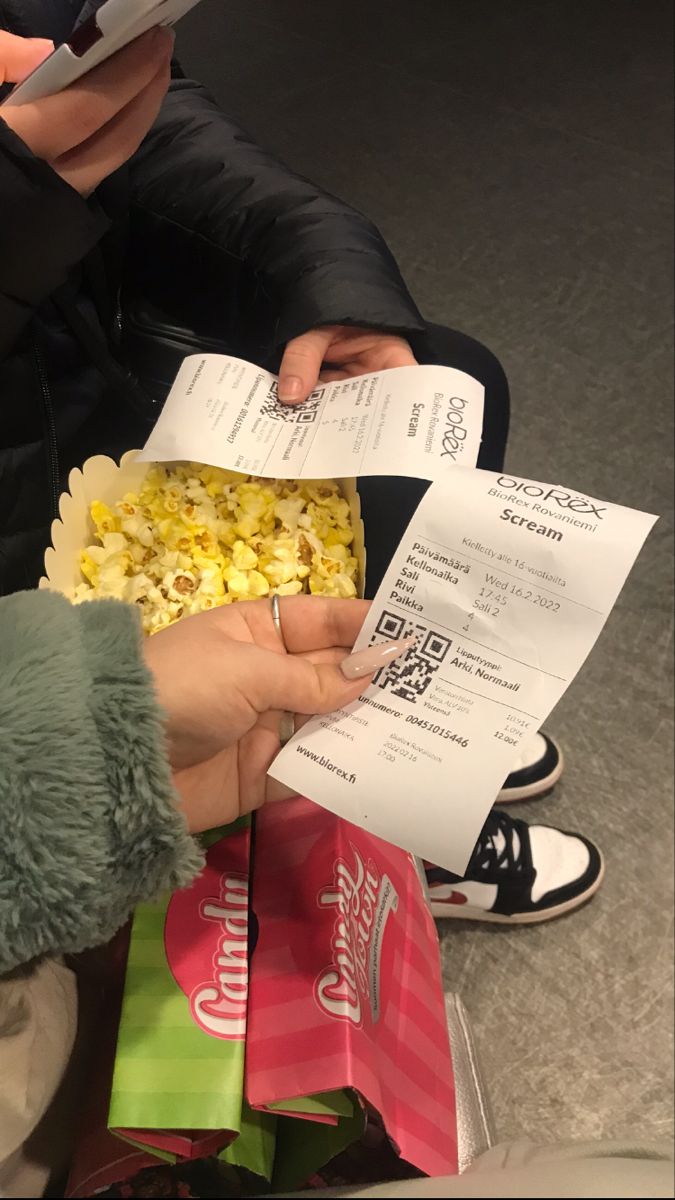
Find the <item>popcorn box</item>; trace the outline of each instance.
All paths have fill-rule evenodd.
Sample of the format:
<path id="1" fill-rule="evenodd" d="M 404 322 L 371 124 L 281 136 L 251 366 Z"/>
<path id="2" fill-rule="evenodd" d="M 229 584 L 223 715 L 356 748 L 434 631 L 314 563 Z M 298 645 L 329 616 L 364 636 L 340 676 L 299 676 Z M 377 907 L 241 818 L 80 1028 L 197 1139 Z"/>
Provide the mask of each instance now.
<path id="1" fill-rule="evenodd" d="M 429 1176 L 457 1173 L 457 1148 L 453 1077 L 436 932 L 413 859 L 405 852 L 301 798 L 265 807 L 257 814 L 252 889 L 259 934 L 250 967 L 245 1093 L 251 1107 L 279 1112 L 305 1111 L 305 1096 L 325 1097 L 327 1091 L 350 1088 L 363 1104 L 377 1111 L 401 1158 Z M 300 1179 L 301 1142 L 297 1142 L 296 1161 L 285 1161 L 283 1146 L 278 1146 L 274 1184 L 290 1190 Z"/>
<path id="2" fill-rule="evenodd" d="M 81 469 L 74 469 L 69 475 L 68 490 L 62 494 L 59 504 L 59 518 L 53 522 L 51 530 L 51 547 L 45 552 L 44 575 L 40 582 L 40 587 L 60 592 L 70 599 L 74 598 L 76 589 L 83 580 L 80 567 L 80 553 L 94 541 L 95 532 L 90 510 L 91 502 L 100 501 L 109 506 L 120 500 L 127 492 L 137 492 L 152 465 L 137 461 L 138 449 L 126 453 L 118 464 L 106 456 L 96 456 L 87 460 Z M 358 576 L 357 589 L 359 596 L 364 596 L 366 563 L 364 531 L 356 479 L 337 480 L 342 494 L 349 504 L 352 527 L 354 531 L 353 553 L 358 562 Z M 169 467 L 173 464 L 161 464 Z"/>

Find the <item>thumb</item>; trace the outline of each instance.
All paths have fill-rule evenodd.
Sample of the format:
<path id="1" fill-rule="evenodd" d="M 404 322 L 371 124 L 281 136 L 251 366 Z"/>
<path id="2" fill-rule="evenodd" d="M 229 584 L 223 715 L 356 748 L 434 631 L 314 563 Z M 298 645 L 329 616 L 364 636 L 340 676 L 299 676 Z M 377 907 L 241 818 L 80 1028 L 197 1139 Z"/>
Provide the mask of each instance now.
<path id="1" fill-rule="evenodd" d="M 370 682 L 371 675 L 378 669 L 374 666 L 371 674 L 349 681 L 336 663 L 313 662 L 308 658 L 291 654 L 282 655 L 267 649 L 247 647 L 247 681 L 245 689 L 247 700 L 260 715 L 270 711 L 284 710 L 309 716 L 330 713 L 353 702 Z"/>
<path id="2" fill-rule="evenodd" d="M 20 82 L 47 58 L 54 48 L 53 42 L 46 39 L 30 38 L 24 38 L 0 31 L 0 85 L 8 82 L 15 83 Z"/>
<path id="3" fill-rule="evenodd" d="M 329 345 L 333 339 L 333 331 L 329 328 L 320 328 L 308 332 L 292 340 L 287 344 L 280 367 L 278 393 L 280 401 L 284 403 L 298 403 L 305 400 L 317 384 L 322 365 Z"/>

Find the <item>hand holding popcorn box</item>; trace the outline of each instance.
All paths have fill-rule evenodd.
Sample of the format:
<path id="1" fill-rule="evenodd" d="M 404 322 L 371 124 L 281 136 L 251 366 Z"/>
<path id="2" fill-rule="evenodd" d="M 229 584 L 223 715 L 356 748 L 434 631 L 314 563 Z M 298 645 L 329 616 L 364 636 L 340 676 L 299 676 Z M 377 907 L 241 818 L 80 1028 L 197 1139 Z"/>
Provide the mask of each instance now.
<path id="1" fill-rule="evenodd" d="M 301 800 L 261 812 L 254 875 L 254 917 L 248 906 L 250 831 L 246 822 L 215 835 L 202 875 L 191 888 L 137 910 L 131 940 L 108 1123 L 121 1139 L 159 1159 L 173 1163 L 211 1154 L 282 1187 L 296 1186 L 361 1136 L 368 1112 L 378 1114 L 399 1154 L 417 1170 L 432 1174 L 456 1170 L 452 1078 L 435 933 L 413 862 L 407 855 Z M 302 592 L 347 598 L 364 594 L 365 550 L 356 482 L 261 480 L 198 464 L 148 465 L 131 452 L 118 464 L 99 456 L 70 474 L 40 586 L 60 591 L 76 602 L 109 596 L 138 605 L 145 633 L 151 635 L 185 616 L 237 601 Z M 249 986 L 249 950 L 253 950 L 253 971 Z"/>

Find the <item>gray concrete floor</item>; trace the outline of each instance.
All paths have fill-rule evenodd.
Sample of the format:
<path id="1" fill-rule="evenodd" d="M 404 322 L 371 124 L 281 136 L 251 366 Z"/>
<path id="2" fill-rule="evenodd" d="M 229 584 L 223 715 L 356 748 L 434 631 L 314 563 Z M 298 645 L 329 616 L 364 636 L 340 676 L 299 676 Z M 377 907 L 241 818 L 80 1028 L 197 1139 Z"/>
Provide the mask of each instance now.
<path id="1" fill-rule="evenodd" d="M 505 931 L 453 923 L 441 939 L 446 985 L 461 994 L 474 1024 L 502 1138 L 524 1135 L 550 1140 L 602 1136 L 655 1137 L 672 1133 L 672 903 L 671 578 L 672 486 L 670 67 L 669 4 L 664 0 L 220 0 L 206 0 L 181 27 L 178 46 L 184 62 L 261 141 L 298 169 L 367 212 L 385 232 L 425 315 L 481 338 L 499 355 L 511 380 L 514 407 L 508 466 L 518 473 L 571 484 L 583 491 L 662 515 L 592 657 L 548 724 L 565 746 L 568 768 L 555 796 L 520 813 L 584 832 L 601 844 L 607 859 L 607 882 L 591 906 L 551 925 Z"/>

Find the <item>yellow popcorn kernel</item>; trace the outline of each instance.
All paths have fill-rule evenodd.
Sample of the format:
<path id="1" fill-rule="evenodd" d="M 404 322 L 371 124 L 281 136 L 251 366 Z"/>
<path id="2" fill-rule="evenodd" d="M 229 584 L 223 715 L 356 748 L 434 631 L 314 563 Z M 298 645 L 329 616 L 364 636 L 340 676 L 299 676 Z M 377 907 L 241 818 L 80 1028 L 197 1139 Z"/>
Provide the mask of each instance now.
<path id="1" fill-rule="evenodd" d="M 330 507 L 331 514 L 339 526 L 346 528 L 349 526 L 351 516 L 349 504 L 345 498 L 340 496 L 336 496 Z"/>
<path id="2" fill-rule="evenodd" d="M 225 596 L 225 583 L 220 569 L 213 572 L 202 571 L 200 574 L 200 579 L 197 591 L 197 598 L 206 597 L 215 598 Z"/>
<path id="3" fill-rule="evenodd" d="M 231 549 L 236 541 L 240 539 L 233 523 L 223 521 L 219 523 L 218 534 L 220 542 L 226 547 Z"/>
<path id="4" fill-rule="evenodd" d="M 235 542 L 233 547 L 232 558 L 233 566 L 239 570 L 252 570 L 258 566 L 258 557 L 252 548 L 240 540 Z"/>
<path id="5" fill-rule="evenodd" d="M 164 549 L 156 556 L 156 565 L 164 571 L 170 570 L 174 570 L 181 565 L 180 561 L 183 556 L 177 549 L 173 550 Z M 189 559 L 190 565 L 192 562 L 192 557 L 190 554 Z"/>
<path id="6" fill-rule="evenodd" d="M 118 519 L 120 528 L 126 537 L 134 539 L 142 545 L 147 548 L 153 545 L 153 532 L 150 523 L 139 514 L 134 513 L 134 516 L 126 516 Z"/>
<path id="7" fill-rule="evenodd" d="M 106 576 L 102 571 L 99 576 L 97 587 L 101 594 L 107 597 L 122 600 L 127 599 L 128 579 L 122 573 L 118 574 L 111 573 Z"/>
<path id="8" fill-rule="evenodd" d="M 312 594 L 322 594 L 327 596 L 343 598 L 352 598 L 356 596 L 356 588 L 354 583 L 345 573 L 339 573 L 327 579 L 314 576 L 310 577 L 310 590 Z"/>
<path id="9" fill-rule="evenodd" d="M 338 494 L 338 489 L 336 484 L 329 481 L 313 480 L 307 480 L 302 483 L 303 492 L 315 503 L 319 505 L 324 505 L 330 502 L 330 500 Z"/>
<path id="10" fill-rule="evenodd" d="M 349 558 L 349 554 L 346 546 L 340 543 L 336 544 L 330 544 L 327 539 L 325 544 L 326 548 L 326 557 L 344 564 L 346 564 Z"/>
<path id="11" fill-rule="evenodd" d="M 301 532 L 300 537 L 303 537 L 310 545 L 314 554 L 320 554 L 324 553 L 324 541 L 319 537 L 314 529 L 310 528 Z"/>
<path id="12" fill-rule="evenodd" d="M 269 594 L 270 589 L 268 581 L 263 574 L 256 570 L 251 570 L 248 574 L 248 585 L 249 595 L 253 598 L 258 598 Z"/>
<path id="13" fill-rule="evenodd" d="M 217 555 L 219 547 L 216 535 L 210 529 L 205 529 L 195 536 L 195 542 L 203 552 L 206 555 L 210 557 Z"/>
<path id="14" fill-rule="evenodd" d="M 120 531 L 120 520 L 111 510 L 107 505 L 100 501 L 94 501 L 91 505 L 90 510 L 92 519 L 95 525 L 97 534 L 101 535 Z"/>
<path id="15" fill-rule="evenodd" d="M 236 489 L 236 496 L 239 510 L 239 515 L 245 515 L 254 516 L 260 518 L 263 514 L 265 510 L 266 504 L 259 490 L 251 485 L 242 485 Z"/>
<path id="16" fill-rule="evenodd" d="M 80 555 L 80 568 L 84 576 L 91 584 L 95 586 L 98 578 L 99 568 L 97 564 L 91 556 L 90 550 L 83 550 Z"/>
<path id="17" fill-rule="evenodd" d="M 260 530 L 260 517 L 250 514 L 242 513 L 235 526 L 235 530 L 239 537 L 243 539 L 250 538 Z"/>
<path id="18" fill-rule="evenodd" d="M 184 536 L 185 531 L 181 524 L 179 524 L 175 518 L 155 518 L 155 537 L 168 546 L 174 547 L 177 543 L 180 537 Z"/>
<path id="19" fill-rule="evenodd" d="M 167 608 L 160 608 L 143 620 L 144 627 L 148 633 L 153 634 L 173 623 L 169 612 Z"/>
<path id="20" fill-rule="evenodd" d="M 356 588 L 353 580 L 346 573 L 341 573 L 334 577 L 332 583 L 335 590 L 334 594 L 342 598 L 354 598 L 356 595 Z"/>
<path id="21" fill-rule="evenodd" d="M 301 593 L 303 590 L 302 583 L 298 580 L 284 583 L 272 589 L 277 595 L 292 595 Z"/>
<path id="22" fill-rule="evenodd" d="M 233 568 L 227 568 L 223 574 L 227 582 L 229 592 L 237 598 L 246 598 L 248 594 L 248 577 L 246 572 L 241 572 Z"/>
<path id="23" fill-rule="evenodd" d="M 296 555 L 296 541 L 294 537 L 287 535 L 281 535 L 280 533 L 275 536 L 268 536 L 265 540 L 265 544 L 270 552 L 279 559 L 285 559 L 295 561 Z"/>
<path id="24" fill-rule="evenodd" d="M 210 596 L 197 597 L 192 603 L 189 610 L 191 614 L 206 611 L 232 603 L 234 598 L 225 592 L 222 597 Z"/>
<path id="25" fill-rule="evenodd" d="M 285 528 L 294 533 L 297 529 L 300 517 L 304 508 L 305 502 L 302 497 L 294 496 L 295 497 L 278 499 L 274 507 L 274 514 L 276 518 Z"/>
<path id="26" fill-rule="evenodd" d="M 216 508 L 222 518 L 226 520 L 233 519 L 239 507 L 237 502 L 236 495 L 229 491 L 224 494 L 223 499 Z"/>
<path id="27" fill-rule="evenodd" d="M 261 571 L 274 589 L 276 589 L 296 579 L 299 573 L 296 565 L 292 562 L 286 562 L 278 559 L 275 559 L 261 566 Z M 301 585 L 299 590 L 303 590 Z"/>
<path id="28" fill-rule="evenodd" d="M 141 572 L 129 580 L 127 593 L 129 601 L 137 603 L 145 602 L 149 592 L 153 585 L 152 580 L 145 573 Z"/>
<path id="29" fill-rule="evenodd" d="M 177 595 L 181 597 L 192 594 L 198 586 L 194 577 L 191 573 L 185 572 L 176 574 L 169 591 L 169 595 L 173 598 Z"/>
<path id="30" fill-rule="evenodd" d="M 307 509 L 307 514 L 310 519 L 310 528 L 314 535 L 322 540 L 326 537 L 329 532 L 333 527 L 327 513 L 321 510 L 311 503 Z"/>
<path id="31" fill-rule="evenodd" d="M 85 583 L 77 585 L 74 593 L 73 602 L 76 604 L 89 601 L 97 598 L 95 589 Z"/>
<path id="32" fill-rule="evenodd" d="M 327 578 L 340 573 L 342 564 L 336 560 L 322 556 L 318 565 L 315 566 L 316 571 L 323 577 Z"/>
<path id="33" fill-rule="evenodd" d="M 220 552 L 211 556 L 206 555 L 196 547 L 191 557 L 191 561 L 195 568 L 205 572 L 222 571 L 228 566 L 232 565 L 232 560 Z"/>
<path id="34" fill-rule="evenodd" d="M 297 558 L 300 564 L 309 567 L 312 563 L 314 553 L 314 549 L 310 541 L 303 532 L 298 536 L 297 545 Z"/>
<path id="35" fill-rule="evenodd" d="M 341 545 L 347 547 L 353 542 L 354 534 L 352 528 L 333 528 L 328 531 L 325 540 L 325 546 L 330 547 Z"/>

